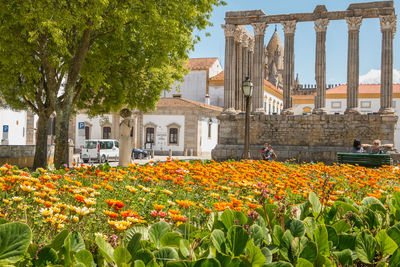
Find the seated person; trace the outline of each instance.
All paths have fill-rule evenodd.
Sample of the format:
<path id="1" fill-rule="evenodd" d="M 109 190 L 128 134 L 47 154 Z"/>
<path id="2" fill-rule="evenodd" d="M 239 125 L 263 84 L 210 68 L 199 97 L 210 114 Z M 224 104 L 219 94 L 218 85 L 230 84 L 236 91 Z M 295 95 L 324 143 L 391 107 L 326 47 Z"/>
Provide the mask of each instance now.
<path id="1" fill-rule="evenodd" d="M 262 160 L 267 160 L 267 155 L 269 151 L 268 149 L 269 145 L 267 142 L 265 143 L 264 144 L 262 151 L 261 149 L 261 154 Z"/>
<path id="2" fill-rule="evenodd" d="M 266 160 L 271 161 L 269 162 L 274 162 L 272 161 L 276 160 L 277 157 L 274 151 L 270 145 L 268 145 L 268 151 L 266 155 Z"/>
<path id="3" fill-rule="evenodd" d="M 353 146 L 351 150 L 351 153 L 365 153 L 365 151 L 362 146 L 360 141 L 356 139 L 355 139 L 353 143 Z"/>
<path id="4" fill-rule="evenodd" d="M 367 153 L 372 154 L 384 154 L 390 149 L 393 147 L 393 144 L 389 144 L 381 145 L 381 141 L 379 139 L 375 139 L 377 140 L 374 140 L 372 145 L 367 144 L 363 144 L 362 147 L 367 149 Z"/>

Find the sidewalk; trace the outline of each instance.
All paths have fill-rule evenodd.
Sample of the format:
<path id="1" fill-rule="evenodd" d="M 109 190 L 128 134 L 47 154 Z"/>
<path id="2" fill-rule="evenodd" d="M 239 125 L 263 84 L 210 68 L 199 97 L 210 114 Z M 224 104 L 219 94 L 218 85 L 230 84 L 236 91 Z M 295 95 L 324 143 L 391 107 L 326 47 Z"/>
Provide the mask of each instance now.
<path id="1" fill-rule="evenodd" d="M 161 161 L 159 162 L 167 161 L 168 156 L 154 156 L 154 158 L 140 159 L 136 159 L 132 160 L 132 163 L 144 164 L 149 162 L 151 161 L 156 162 Z M 172 156 L 172 160 L 176 159 L 179 160 L 183 160 L 187 161 L 192 160 L 211 160 L 211 156 Z M 84 163 L 83 162 L 79 162 L 79 154 L 74 154 L 74 162 L 80 163 Z M 108 163 L 113 167 L 118 166 L 118 162 L 114 161 L 112 161 Z M 98 165 L 98 163 L 90 163 L 90 165 Z"/>

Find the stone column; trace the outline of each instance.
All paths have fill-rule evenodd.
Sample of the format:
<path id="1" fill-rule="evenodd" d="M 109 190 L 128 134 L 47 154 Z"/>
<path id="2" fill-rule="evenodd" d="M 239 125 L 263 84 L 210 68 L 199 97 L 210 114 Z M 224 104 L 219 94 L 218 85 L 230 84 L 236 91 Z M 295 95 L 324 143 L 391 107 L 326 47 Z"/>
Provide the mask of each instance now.
<path id="1" fill-rule="evenodd" d="M 347 17 L 346 21 L 348 25 L 348 47 L 347 82 L 347 108 L 344 114 L 360 114 L 358 107 L 359 78 L 359 31 L 362 21 L 362 17 Z"/>
<path id="2" fill-rule="evenodd" d="M 255 40 L 254 43 L 254 55 L 253 66 L 252 81 L 254 85 L 252 100 L 253 108 L 252 106 L 252 111 L 256 113 L 265 113 L 263 108 L 264 88 L 264 74 L 265 68 L 264 45 L 264 39 L 265 29 L 269 26 L 265 23 L 253 23 L 252 25 L 254 29 Z"/>
<path id="3" fill-rule="evenodd" d="M 396 28 L 396 15 L 389 15 L 385 16 L 380 16 L 380 20 L 382 35 L 382 43 L 381 66 L 381 75 L 380 108 L 379 113 L 384 114 L 394 114 L 394 109 L 392 108 L 393 94 L 393 39 L 395 34 Z"/>
<path id="4" fill-rule="evenodd" d="M 29 109 L 27 109 L 27 114 L 26 133 L 26 145 L 35 145 L 36 142 L 34 140 L 34 131 L 35 133 L 34 127 L 35 129 L 34 120 L 34 113 Z"/>
<path id="5" fill-rule="evenodd" d="M 237 27 L 235 31 L 234 37 L 235 43 L 235 110 L 237 111 L 241 111 L 242 107 L 241 103 L 243 99 L 243 96 L 241 88 L 242 80 L 242 71 L 243 73 L 242 65 L 242 61 L 243 57 L 242 52 L 242 44 L 244 33 L 242 28 L 241 27 Z"/>
<path id="6" fill-rule="evenodd" d="M 292 20 L 293 21 L 284 21 L 281 23 L 284 28 L 284 60 L 283 83 L 283 107 L 282 114 L 287 115 L 293 115 L 294 113 L 292 106 L 292 101 L 291 94 L 292 86 L 294 82 L 294 36 L 296 28 L 296 21 Z"/>
<path id="7" fill-rule="evenodd" d="M 316 47 L 315 70 L 315 77 L 317 88 L 313 113 L 316 114 L 326 114 L 327 112 L 325 108 L 326 106 L 326 46 L 325 48 L 326 40 L 326 35 L 327 27 L 329 23 L 329 19 L 319 19 L 315 21 L 316 41 Z"/>
<path id="8" fill-rule="evenodd" d="M 254 63 L 253 65 L 254 55 L 254 38 L 249 38 L 248 47 L 248 73 L 251 80 L 253 80 L 253 71 Z"/>
<path id="9" fill-rule="evenodd" d="M 225 53 L 224 76 L 224 109 L 223 113 L 228 114 L 235 114 L 236 112 L 234 107 L 235 101 L 234 83 L 235 83 L 233 74 L 234 74 L 234 49 L 235 46 L 234 37 L 236 26 L 231 24 L 221 25 L 225 33 Z"/>
<path id="10" fill-rule="evenodd" d="M 247 35 L 243 35 L 242 44 L 242 81 L 245 80 L 246 77 L 250 77 L 249 74 L 249 52 L 248 48 L 249 42 L 249 38 Z M 245 110 L 245 97 L 244 99 L 243 94 L 242 92 L 241 105 L 241 109 L 242 111 Z"/>

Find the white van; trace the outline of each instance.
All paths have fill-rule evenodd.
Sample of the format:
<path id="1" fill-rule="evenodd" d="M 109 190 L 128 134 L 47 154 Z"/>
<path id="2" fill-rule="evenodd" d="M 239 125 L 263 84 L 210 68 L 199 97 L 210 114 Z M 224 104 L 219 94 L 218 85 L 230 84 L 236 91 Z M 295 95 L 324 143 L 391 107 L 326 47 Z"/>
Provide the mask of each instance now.
<path id="1" fill-rule="evenodd" d="M 118 161 L 119 159 L 119 144 L 118 140 L 102 139 L 97 140 L 86 140 L 85 143 L 81 149 L 80 156 L 82 161 L 86 163 L 93 161 L 97 162 L 102 163 L 113 160 Z"/>

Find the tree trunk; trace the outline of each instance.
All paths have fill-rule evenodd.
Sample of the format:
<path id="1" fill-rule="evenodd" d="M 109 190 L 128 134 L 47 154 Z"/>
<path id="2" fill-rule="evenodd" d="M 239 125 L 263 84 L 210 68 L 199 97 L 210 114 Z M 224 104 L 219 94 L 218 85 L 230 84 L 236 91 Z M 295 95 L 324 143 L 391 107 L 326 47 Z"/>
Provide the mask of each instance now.
<path id="1" fill-rule="evenodd" d="M 56 169 L 58 169 L 64 164 L 68 164 L 69 149 L 68 144 L 68 138 L 69 122 L 71 111 L 70 113 L 70 108 L 66 107 L 62 107 L 56 111 L 56 138 L 55 143 L 54 164 Z"/>
<path id="2" fill-rule="evenodd" d="M 47 149 L 48 127 L 48 121 L 50 117 L 46 112 L 42 112 L 38 114 L 39 118 L 38 119 L 37 136 L 35 149 L 35 153 L 33 167 L 35 169 L 40 167 L 42 168 L 46 168 L 47 164 Z"/>

